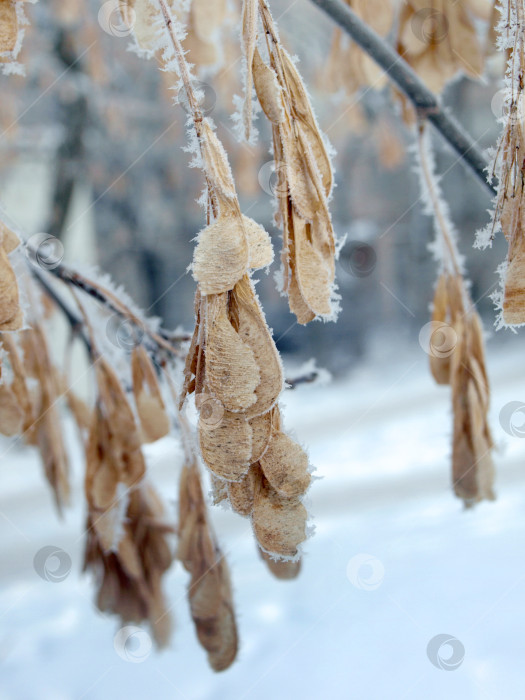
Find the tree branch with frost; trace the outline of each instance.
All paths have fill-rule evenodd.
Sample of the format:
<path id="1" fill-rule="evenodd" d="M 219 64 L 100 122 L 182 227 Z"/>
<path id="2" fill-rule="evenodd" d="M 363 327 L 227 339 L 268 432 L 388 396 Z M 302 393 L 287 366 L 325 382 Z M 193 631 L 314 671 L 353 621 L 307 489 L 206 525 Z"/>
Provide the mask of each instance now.
<path id="1" fill-rule="evenodd" d="M 48 297 L 62 313 L 70 326 L 73 336 L 81 338 L 89 354 L 91 357 L 93 349 L 90 341 L 84 330 L 84 322 L 69 306 L 69 305 L 47 280 L 45 275 L 38 269 L 31 267 L 31 273 Z"/>
<path id="2" fill-rule="evenodd" d="M 394 83 L 412 103 L 420 119 L 428 120 L 433 126 L 460 157 L 461 161 L 466 163 L 479 180 L 489 189 L 492 194 L 496 194 L 496 189 L 487 179 L 486 173 L 489 162 L 472 138 L 456 120 L 453 116 L 445 111 L 436 95 L 430 91 L 415 72 L 399 54 L 382 38 L 360 19 L 350 7 L 339 0 L 310 0 L 344 30 L 385 72 L 390 81 Z"/>
<path id="3" fill-rule="evenodd" d="M 147 323 L 142 319 L 126 304 L 108 289 L 78 272 L 70 269 L 65 264 L 61 263 L 45 271 L 71 287 L 77 288 L 100 303 L 107 309 L 133 325 L 142 335 L 146 335 L 158 348 L 178 357 L 182 356 L 182 351 L 174 345 L 190 340 L 190 336 L 184 335 L 172 335 L 163 330 L 157 332 L 148 327 Z M 31 272 L 47 293 L 62 311 L 73 329 L 83 322 L 67 307 L 63 301 L 52 288 L 47 280 L 43 271 L 31 264 Z"/>
<path id="4" fill-rule="evenodd" d="M 429 155 L 428 150 L 430 146 L 425 133 L 425 125 L 421 122 L 418 126 L 418 136 L 417 141 L 418 153 L 422 179 L 428 195 L 438 234 L 442 239 L 446 255 L 441 258 L 444 269 L 462 279 L 462 266 L 456 246 L 444 207 L 433 170 L 433 165 L 429 161 Z"/>

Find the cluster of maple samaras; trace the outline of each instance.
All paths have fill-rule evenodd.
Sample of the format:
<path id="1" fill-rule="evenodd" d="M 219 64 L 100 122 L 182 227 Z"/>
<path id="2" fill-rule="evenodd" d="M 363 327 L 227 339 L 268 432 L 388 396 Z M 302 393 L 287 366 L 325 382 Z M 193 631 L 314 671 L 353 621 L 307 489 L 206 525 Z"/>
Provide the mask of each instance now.
<path id="1" fill-rule="evenodd" d="M 179 534 L 178 557 L 192 577 L 189 586 L 189 598 L 191 614 L 194 621 L 199 641 L 208 653 L 208 660 L 213 669 L 217 671 L 223 670 L 230 666 L 236 656 L 238 645 L 238 639 L 229 572 L 225 559 L 220 550 L 208 518 L 206 504 L 203 496 L 197 464 L 193 461 L 184 466 L 179 483 Z"/>
<path id="2" fill-rule="evenodd" d="M 257 540 L 262 549 L 276 557 L 292 558 L 298 555 L 297 547 L 306 537 L 306 511 L 299 499 L 310 483 L 307 457 L 303 450 L 282 431 L 277 401 L 283 388 L 283 374 L 279 355 L 257 299 L 249 273 L 251 268 L 268 265 L 274 256 L 269 236 L 256 222 L 241 214 L 225 151 L 205 119 L 200 131 L 200 144 L 204 167 L 218 211 L 217 218 L 199 234 L 194 256 L 193 273 L 198 285 L 196 300 L 196 324 L 186 362 L 181 404 L 189 393 L 194 392 L 200 413 L 198 429 L 203 460 L 223 487 L 221 497 L 227 497 L 235 511 L 251 516 Z"/>
<path id="3" fill-rule="evenodd" d="M 434 297 L 433 322 L 433 335 L 443 336 L 430 341 L 430 369 L 437 384 L 452 385 L 453 427 L 452 475 L 455 493 L 469 506 L 484 499 L 493 500 L 494 468 L 491 455 L 493 444 L 487 418 L 490 399 L 490 392 L 485 362 L 481 322 L 475 309 L 466 310 L 467 300 L 461 276 L 444 272 L 439 277 Z"/>
<path id="4" fill-rule="evenodd" d="M 117 375 L 103 357 L 97 356 L 94 362 L 98 397 L 93 411 L 74 394 L 53 364 L 42 324 L 30 313 L 27 321 L 31 325 L 16 332 L 1 332 L 1 342 L 9 368 L 9 377 L 0 384 L 0 433 L 10 436 L 21 436 L 27 444 L 35 445 L 40 451 L 47 480 L 51 486 L 57 508 L 60 513 L 70 500 L 69 460 L 64 442 L 59 400 L 64 397 L 85 441 L 86 453 L 86 472 L 85 487 L 88 509 L 85 566 L 97 574 L 99 589 L 97 602 L 100 609 L 118 614 L 123 621 L 149 621 L 157 642 L 164 645 L 169 635 L 169 621 L 160 585 L 161 576 L 171 563 L 172 557 L 166 536 L 173 529 L 164 524 L 162 504 L 145 478 L 145 463 L 140 444 L 155 440 L 168 433 L 170 426 L 154 368 L 146 351 L 140 346 L 133 349 L 132 362 L 133 393 L 139 425 Z M 4 315 L 11 306 L 2 295 L 0 309 Z M 36 290 L 31 289 L 33 311 L 44 303 L 40 300 L 35 304 Z M 15 240 L 14 235 L 8 234 L 8 240 Z"/>
<path id="5" fill-rule="evenodd" d="M 46 477 L 52 488 L 59 512 L 69 499 L 69 465 L 58 420 L 57 398 L 61 392 L 62 380 L 51 361 L 46 338 L 41 324 L 33 316 L 29 319 L 31 327 L 24 323 L 17 280 L 9 255 L 18 249 L 21 240 L 7 227 L 0 222 L 0 321 L 1 343 L 10 370 L 8 378 L 0 373 L 2 380 L 0 384 L 0 433 L 9 436 L 22 436 L 25 442 L 38 447 L 44 466 Z"/>
<path id="6" fill-rule="evenodd" d="M 243 49 L 247 67 L 245 92 L 246 96 L 243 116 L 245 135 L 250 139 L 252 108 L 251 98 L 253 86 L 264 113 L 272 125 L 274 158 L 277 178 L 275 193 L 278 204 L 277 222 L 283 230 L 282 262 L 283 266 L 283 290 L 288 296 L 290 309 L 297 317 L 299 323 L 305 324 L 317 317 L 331 318 L 334 314 L 333 291 L 335 272 L 335 240 L 328 204 L 333 184 L 331 162 L 303 82 L 287 51 L 280 42 L 268 8 L 264 0 L 245 0 L 243 7 L 242 28 Z M 264 61 L 257 46 L 257 29 L 259 15 L 268 41 L 268 64 Z"/>
<path id="7" fill-rule="evenodd" d="M 483 20 L 490 27 L 489 20 L 495 21 L 495 4 L 489 0 L 432 0 L 403 0 L 399 4 L 388 0 L 344 0 L 358 16 L 380 35 L 385 36 L 396 26 L 396 49 L 433 92 L 440 93 L 459 70 L 478 80 L 483 72 L 484 52 L 476 28 L 476 21 Z M 364 87 L 383 88 L 387 81 L 387 74 L 361 49 L 337 28 L 334 32 L 331 50 L 324 72 L 326 88 L 335 92 L 342 89 L 351 94 Z M 410 105 L 400 94 L 407 117 L 413 113 Z"/>
<path id="8" fill-rule="evenodd" d="M 162 503 L 148 479 L 142 445 L 159 439 L 168 433 L 171 426 L 159 380 L 159 373 L 143 345 L 134 346 L 131 356 L 132 395 L 125 391 L 114 369 L 96 349 L 96 341 L 88 324 L 97 397 L 94 407 L 90 408 L 73 393 L 52 362 L 42 324 L 31 316 L 28 320 L 32 326 L 13 333 L 5 330 L 22 324 L 4 324 L 1 339 L 7 370 L 0 385 L 0 433 L 10 436 L 21 435 L 26 442 L 39 448 L 59 513 L 70 501 L 69 463 L 61 425 L 60 399 L 65 397 L 84 443 L 86 456 L 85 490 L 87 505 L 86 542 L 84 568 L 94 574 L 98 590 L 96 601 L 100 610 L 118 615 L 123 623 L 148 622 L 157 645 L 164 646 L 169 639 L 172 623 L 162 588 L 162 577 L 174 561 L 169 539 L 174 530 L 167 521 Z M 197 466 L 183 467 L 180 486 L 179 531 L 179 558 L 192 575 L 188 593 L 199 640 L 208 652 L 210 664 L 217 671 L 231 665 L 237 651 L 237 637 L 227 565 L 219 550 L 207 519 Z M 11 276 L 10 295 L 4 292 L 0 298 L 0 311 L 5 319 L 21 315 L 15 278 Z M 18 238 L 6 229 L 2 238 L 7 250 L 18 243 Z M 270 567 L 276 575 L 287 577 L 287 562 L 280 567 L 272 561 Z M 36 290 L 31 288 L 31 296 L 36 298 Z"/>
<path id="9" fill-rule="evenodd" d="M 2 414 L 9 415 L 9 425 L 3 424 L 0 430 L 4 435 L 21 436 L 27 444 L 34 445 L 39 449 L 46 477 L 52 489 L 57 509 L 61 513 L 64 506 L 68 504 L 70 492 L 69 475 L 69 462 L 62 435 L 59 410 L 57 402 L 62 393 L 63 385 L 62 379 L 52 363 L 44 331 L 41 324 L 31 318 L 31 327 L 15 333 L 2 333 L 2 345 L 7 354 L 12 376 L 11 382 L 0 384 Z"/>
<path id="10" fill-rule="evenodd" d="M 397 46 L 398 52 L 423 79 L 432 91 L 440 93 L 457 72 L 461 71 L 475 79 L 479 79 L 483 73 L 484 53 L 479 40 L 474 19 L 488 20 L 493 16 L 492 3 L 487 0 L 466 0 L 462 3 L 455 0 L 435 0 L 429 4 L 428 0 L 404 0 L 400 13 Z"/>
<path id="11" fill-rule="evenodd" d="M 86 466 L 85 489 L 88 508 L 85 568 L 94 572 L 98 586 L 97 605 L 102 611 L 116 613 L 124 621 L 149 621 L 154 636 L 159 646 L 168 642 L 171 624 L 161 586 L 162 575 L 171 566 L 172 556 L 167 537 L 172 530 L 166 523 L 162 503 L 147 479 L 142 443 L 155 441 L 169 432 L 170 424 L 154 367 L 148 354 L 142 346 L 136 346 L 132 353 L 131 363 L 134 400 L 138 423 L 127 395 L 113 369 L 102 356 L 94 357 L 94 366 L 97 388 L 97 400 L 90 419 L 86 440 Z"/>

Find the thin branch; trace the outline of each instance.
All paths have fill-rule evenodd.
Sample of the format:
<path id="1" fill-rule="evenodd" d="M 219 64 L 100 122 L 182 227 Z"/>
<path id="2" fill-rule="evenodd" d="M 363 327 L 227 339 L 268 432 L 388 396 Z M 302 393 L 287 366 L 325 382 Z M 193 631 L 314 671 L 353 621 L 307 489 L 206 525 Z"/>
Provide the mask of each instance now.
<path id="1" fill-rule="evenodd" d="M 424 124 L 420 124 L 418 130 L 418 152 L 421 168 L 421 172 L 427 187 L 437 225 L 442 237 L 448 256 L 448 264 L 445 269 L 450 268 L 446 271 L 453 273 L 458 281 L 461 291 L 461 300 L 463 305 L 462 312 L 465 315 L 466 309 L 470 306 L 468 294 L 466 289 L 455 243 L 448 225 L 446 217 L 440 199 L 434 173 L 432 168 L 428 160 L 424 139 Z"/>
<path id="2" fill-rule="evenodd" d="M 190 340 L 192 336 L 182 335 L 175 335 L 165 331 L 154 332 L 125 304 L 114 294 L 109 290 L 75 271 L 71 270 L 61 263 L 45 271 L 71 286 L 77 288 L 98 301 L 109 310 L 130 322 L 139 329 L 160 349 L 167 351 L 171 355 L 179 357 L 184 353 L 174 345 Z M 63 301 L 56 293 L 45 278 L 45 273 L 31 264 L 31 272 L 54 302 L 61 308 L 72 327 L 84 325 L 82 321 Z"/>
<path id="3" fill-rule="evenodd" d="M 418 113 L 419 118 L 427 119 L 470 168 L 482 183 L 495 195 L 497 189 L 487 180 L 486 169 L 490 164 L 472 138 L 454 118 L 443 110 L 436 95 L 430 91 L 411 67 L 389 44 L 360 19 L 348 5 L 343 5 L 340 0 L 312 0 L 313 3 L 329 16 L 385 71 L 388 78 L 393 81 L 412 103 Z"/>
<path id="4" fill-rule="evenodd" d="M 180 350 L 174 347 L 173 343 L 173 339 L 168 340 L 159 333 L 154 332 L 146 326 L 143 320 L 138 317 L 134 312 L 109 290 L 105 288 L 75 271 L 71 271 L 61 263 L 49 271 L 54 275 L 67 284 L 71 285 L 80 289 L 90 296 L 100 302 L 111 311 L 128 320 L 153 340 L 159 348 L 166 350 L 171 354 L 180 356 Z M 186 336 L 179 338 L 181 342 L 187 340 Z"/>
<path id="5" fill-rule="evenodd" d="M 285 384 L 287 389 L 293 390 L 297 388 L 297 386 L 304 384 L 309 384 L 313 383 L 318 379 L 319 375 L 318 371 L 313 371 L 308 374 L 289 379 L 285 379 Z"/>
<path id="6" fill-rule="evenodd" d="M 91 343 L 84 330 L 84 325 L 83 321 L 69 306 L 56 291 L 46 278 L 43 273 L 32 265 L 30 265 L 30 269 L 33 276 L 53 303 L 60 309 L 68 322 L 74 335 L 81 338 L 85 345 L 88 353 L 91 357 L 93 350 Z"/>

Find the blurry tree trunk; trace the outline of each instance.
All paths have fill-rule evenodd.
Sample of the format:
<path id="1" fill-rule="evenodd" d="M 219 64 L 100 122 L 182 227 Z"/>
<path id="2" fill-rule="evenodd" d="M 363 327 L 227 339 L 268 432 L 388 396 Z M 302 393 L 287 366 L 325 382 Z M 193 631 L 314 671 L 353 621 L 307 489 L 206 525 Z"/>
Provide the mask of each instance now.
<path id="1" fill-rule="evenodd" d="M 58 238 L 62 237 L 67 216 L 70 209 L 76 181 L 79 173 L 85 170 L 82 166 L 85 160 L 84 135 L 88 119 L 88 102 L 81 90 L 75 91 L 75 79 L 67 81 L 65 88 L 58 92 L 58 101 L 61 114 L 61 120 L 64 130 L 64 137 L 57 151 L 54 182 L 50 218 L 46 228 L 47 232 Z M 55 44 L 55 54 L 64 66 L 64 69 L 73 72 L 73 77 L 82 71 L 70 34 L 66 29 L 60 29 Z"/>

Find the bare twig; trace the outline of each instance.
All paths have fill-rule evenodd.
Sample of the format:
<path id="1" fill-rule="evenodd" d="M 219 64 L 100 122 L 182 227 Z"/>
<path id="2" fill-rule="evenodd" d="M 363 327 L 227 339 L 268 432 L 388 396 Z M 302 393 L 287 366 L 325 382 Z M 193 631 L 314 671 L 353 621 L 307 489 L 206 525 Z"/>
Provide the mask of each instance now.
<path id="1" fill-rule="evenodd" d="M 85 345 L 89 355 L 92 356 L 92 346 L 90 341 L 85 332 L 83 320 L 73 311 L 61 296 L 53 287 L 46 278 L 46 276 L 38 269 L 31 265 L 30 269 L 33 276 L 53 303 L 60 309 L 68 322 L 74 335 L 81 338 Z"/>
<path id="2" fill-rule="evenodd" d="M 180 349 L 175 346 L 178 344 L 190 340 L 192 336 L 171 334 L 165 331 L 156 332 L 147 327 L 144 322 L 124 303 L 113 293 L 99 284 L 75 271 L 71 270 L 61 263 L 46 271 L 67 284 L 77 288 L 98 301 L 112 312 L 129 321 L 155 344 L 158 348 L 166 351 L 171 355 L 179 357 L 183 355 Z M 83 325 L 82 320 L 76 316 L 56 293 L 46 280 L 44 272 L 31 265 L 31 272 L 52 299 L 64 313 L 72 328 Z"/>
<path id="3" fill-rule="evenodd" d="M 443 110 L 436 95 L 429 90 L 414 71 L 392 47 L 357 16 L 355 12 L 339 0 L 312 0 L 312 2 L 328 15 L 384 70 L 388 76 L 414 105 L 419 117 L 427 119 L 456 152 L 492 194 L 496 194 L 496 189 L 487 179 L 486 170 L 489 164 L 487 160 L 472 138 L 454 118 Z"/>
<path id="4" fill-rule="evenodd" d="M 111 311 L 128 320 L 147 335 L 157 344 L 159 348 L 166 350 L 171 354 L 180 355 L 180 351 L 169 341 L 160 334 L 155 332 L 148 328 L 140 318 L 114 294 L 97 283 L 89 279 L 77 272 L 69 270 L 62 263 L 50 270 L 53 274 L 64 282 L 80 289 L 90 296 L 99 301 Z M 180 340 L 186 340 L 186 336 Z"/>
<path id="5" fill-rule="evenodd" d="M 313 371 L 308 374 L 289 379 L 285 379 L 286 388 L 293 390 L 298 386 L 302 384 L 310 384 L 315 382 L 319 376 L 319 374 L 317 371 Z"/>

